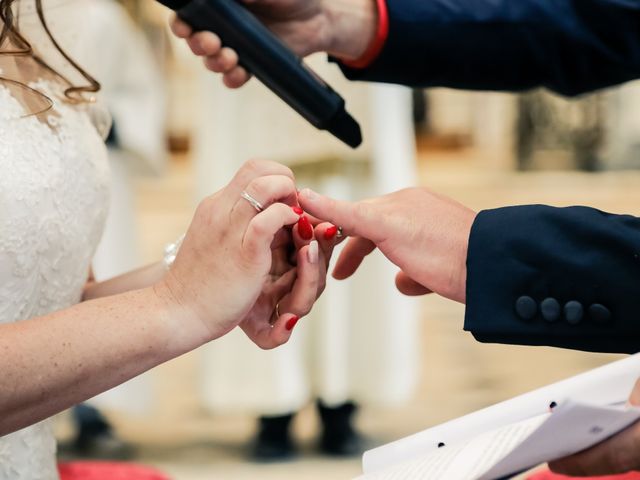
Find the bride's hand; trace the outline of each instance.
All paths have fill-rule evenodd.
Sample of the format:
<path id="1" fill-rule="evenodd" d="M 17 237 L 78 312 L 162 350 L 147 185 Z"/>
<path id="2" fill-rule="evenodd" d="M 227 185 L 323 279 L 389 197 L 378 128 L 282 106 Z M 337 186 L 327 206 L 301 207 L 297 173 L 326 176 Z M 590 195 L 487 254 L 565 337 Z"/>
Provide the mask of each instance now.
<path id="1" fill-rule="evenodd" d="M 260 296 L 249 313 L 240 324 L 245 333 L 260 346 L 267 348 L 286 342 L 299 319 L 308 314 L 316 299 L 321 295 L 326 285 L 326 275 L 333 250 L 340 240 L 336 238 L 337 228 L 329 223 L 314 222 L 315 227 L 310 223 L 308 215 L 296 206 L 294 212 L 300 215 L 300 219 L 292 229 L 283 229 L 277 234 L 272 246 L 272 264 L 270 274 Z M 276 312 L 285 315 L 285 331 L 275 331 L 264 319 Z"/>
<path id="2" fill-rule="evenodd" d="M 308 313 L 324 281 L 320 278 L 327 267 L 319 262 L 315 245 L 305 245 L 297 251 L 297 268 L 284 268 L 278 261 L 279 251 L 285 248 L 288 227 L 296 224 L 301 216 L 297 211 L 297 195 L 292 172 L 278 163 L 250 161 L 242 167 L 228 186 L 200 203 L 173 266 L 163 281 L 156 285 L 156 292 L 168 301 L 170 313 L 175 320 L 176 340 L 197 345 L 224 335 L 240 324 L 251 339 L 263 348 L 272 348 L 286 342 L 291 334 L 292 318 Z M 241 195 L 243 191 L 261 203 L 265 210 L 259 212 Z M 279 303 L 280 316 L 275 319 L 275 307 Z"/>

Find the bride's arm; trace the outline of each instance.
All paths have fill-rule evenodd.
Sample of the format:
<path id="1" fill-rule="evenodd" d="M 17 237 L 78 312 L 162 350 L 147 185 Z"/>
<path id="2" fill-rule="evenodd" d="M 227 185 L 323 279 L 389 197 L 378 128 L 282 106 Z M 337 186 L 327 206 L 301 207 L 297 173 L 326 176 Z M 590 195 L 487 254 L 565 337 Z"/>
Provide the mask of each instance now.
<path id="1" fill-rule="evenodd" d="M 273 237 L 286 225 L 294 224 L 300 218 L 287 204 L 275 202 L 259 214 L 240 195 L 244 189 L 267 205 L 277 199 L 288 201 L 297 195 L 290 170 L 276 164 L 255 162 L 242 168 L 226 188 L 204 201 L 198 208 L 180 251 L 170 271 L 154 286 L 104 298 L 87 301 L 59 312 L 0 327 L 0 435 L 25 427 L 227 333 L 240 324 L 250 337 L 263 348 L 271 348 L 287 341 L 291 333 L 286 324 L 295 316 L 305 315 L 313 304 L 324 267 L 307 245 L 299 250 L 297 272 L 289 271 L 274 281 L 271 271 Z M 286 306 L 272 324 L 273 307 L 286 296 Z"/>
<path id="2" fill-rule="evenodd" d="M 125 381 L 163 362 L 195 348 L 216 335 L 207 335 L 207 329 L 197 323 L 187 308 L 182 308 L 172 296 L 167 286 L 161 284 L 155 287 L 83 303 L 62 311 L 25 321 L 0 326 L 1 375 L 0 380 L 0 436 L 39 421 Z"/>

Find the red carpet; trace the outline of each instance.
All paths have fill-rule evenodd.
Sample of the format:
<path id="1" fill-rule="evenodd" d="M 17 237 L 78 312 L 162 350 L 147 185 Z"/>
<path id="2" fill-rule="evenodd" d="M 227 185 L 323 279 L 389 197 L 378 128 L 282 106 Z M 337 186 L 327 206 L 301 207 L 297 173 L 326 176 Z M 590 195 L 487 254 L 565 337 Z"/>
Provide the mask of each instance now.
<path id="1" fill-rule="evenodd" d="M 86 462 L 77 462 L 63 463 L 58 465 L 61 480 L 172 480 L 154 468 L 138 465 L 125 463 L 88 461 Z"/>

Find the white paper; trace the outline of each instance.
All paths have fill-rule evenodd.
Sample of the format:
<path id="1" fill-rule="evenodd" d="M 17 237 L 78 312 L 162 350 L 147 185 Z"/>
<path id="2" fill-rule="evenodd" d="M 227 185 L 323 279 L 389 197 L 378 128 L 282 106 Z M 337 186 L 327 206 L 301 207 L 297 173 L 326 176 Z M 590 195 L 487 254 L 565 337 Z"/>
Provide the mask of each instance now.
<path id="1" fill-rule="evenodd" d="M 416 458 L 438 449 L 438 444 L 459 445 L 483 433 L 490 431 L 548 413 L 551 402 L 561 405 L 571 399 L 584 401 L 591 405 L 609 405 L 625 402 L 640 374 L 640 353 L 562 381 L 555 383 L 437 426 L 367 452 L 363 455 L 363 472 L 368 473 L 379 471 Z"/>
<path id="2" fill-rule="evenodd" d="M 483 480 L 499 478 L 584 450 L 610 437 L 640 419 L 640 408 L 622 407 L 606 407 L 587 405 L 567 401 L 551 414 L 547 420 L 533 433 L 492 468 L 480 477 Z"/>
<path id="3" fill-rule="evenodd" d="M 543 414 L 486 432 L 457 444 L 446 445 L 436 450 L 425 453 L 411 460 L 362 476 L 360 480 L 412 480 L 416 479 L 443 480 L 494 480 L 526 470 L 539 464 L 583 450 L 613 435 L 640 418 L 640 408 L 596 406 L 567 401 L 549 413 Z"/>

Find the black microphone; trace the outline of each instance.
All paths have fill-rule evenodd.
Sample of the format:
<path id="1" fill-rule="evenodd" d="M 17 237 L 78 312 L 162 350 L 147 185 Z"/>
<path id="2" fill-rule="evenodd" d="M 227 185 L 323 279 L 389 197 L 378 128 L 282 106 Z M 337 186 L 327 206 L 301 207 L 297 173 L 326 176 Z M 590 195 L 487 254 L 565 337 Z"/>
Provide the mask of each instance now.
<path id="1" fill-rule="evenodd" d="M 252 14 L 235 0 L 157 0 L 176 11 L 178 16 L 196 31 L 212 31 L 220 37 L 223 45 L 231 48 L 237 52 L 240 64 L 301 115 L 317 128 L 328 131 L 348 145 L 354 148 L 361 144 L 362 137 L 359 125 L 346 110 L 344 100 L 297 56 L 276 37 Z"/>

